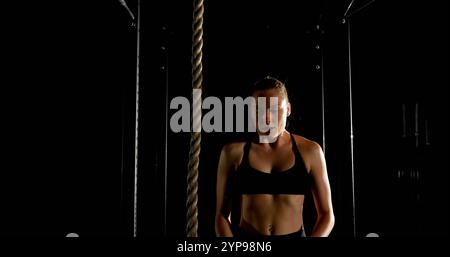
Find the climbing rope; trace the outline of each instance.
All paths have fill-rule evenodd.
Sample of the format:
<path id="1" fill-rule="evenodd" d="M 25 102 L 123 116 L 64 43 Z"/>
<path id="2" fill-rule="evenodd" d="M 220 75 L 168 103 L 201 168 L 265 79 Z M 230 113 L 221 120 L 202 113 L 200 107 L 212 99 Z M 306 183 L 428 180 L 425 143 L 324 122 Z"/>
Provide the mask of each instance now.
<path id="1" fill-rule="evenodd" d="M 198 174 L 199 158 L 201 146 L 201 133 L 194 130 L 191 133 L 189 157 L 187 181 L 187 199 L 186 203 L 187 211 L 187 215 L 186 232 L 188 237 L 197 237 L 198 221 L 198 209 L 197 205 L 198 201 Z M 194 0 L 193 19 L 192 53 L 192 89 L 201 89 L 203 77 L 202 74 L 202 58 L 203 36 L 203 19 L 204 7 L 203 0 Z M 192 125 L 201 124 L 201 94 L 193 94 L 193 103 L 200 103 L 200 108 L 196 108 L 193 105 Z"/>

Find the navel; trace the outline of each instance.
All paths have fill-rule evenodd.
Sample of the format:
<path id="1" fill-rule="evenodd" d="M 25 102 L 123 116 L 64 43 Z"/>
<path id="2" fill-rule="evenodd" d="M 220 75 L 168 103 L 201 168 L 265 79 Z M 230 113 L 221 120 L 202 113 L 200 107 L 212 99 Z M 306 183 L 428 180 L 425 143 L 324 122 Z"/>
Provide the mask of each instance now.
<path id="1" fill-rule="evenodd" d="M 268 230 L 270 234 L 272 234 L 274 229 L 273 228 L 272 224 L 269 224 L 268 226 Z"/>

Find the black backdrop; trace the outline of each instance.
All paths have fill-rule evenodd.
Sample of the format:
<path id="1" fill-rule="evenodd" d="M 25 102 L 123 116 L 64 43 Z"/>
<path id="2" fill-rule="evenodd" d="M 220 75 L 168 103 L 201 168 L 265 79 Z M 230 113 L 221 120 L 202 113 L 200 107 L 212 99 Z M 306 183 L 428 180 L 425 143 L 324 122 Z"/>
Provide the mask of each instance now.
<path id="1" fill-rule="evenodd" d="M 294 108 L 290 130 L 319 142 L 325 149 L 337 221 L 332 236 L 353 236 L 351 177 L 348 47 L 348 25 L 350 21 L 352 68 L 356 233 L 359 237 L 373 231 L 383 236 L 448 234 L 448 149 L 448 17 L 446 4 L 399 1 L 395 3 L 376 1 L 344 22 L 341 18 L 350 1 L 307 1 L 299 5 L 286 1 L 246 1 L 236 6 L 224 1 L 206 1 L 204 41 L 204 96 L 242 96 L 245 87 L 268 73 L 286 82 Z M 136 30 L 119 1 L 98 1 L 86 5 L 76 0 L 62 3 L 44 3 L 16 6 L 10 4 L 2 10 L 2 77 L 2 113 L 3 117 L 1 191 L 1 235 L 48 235 L 63 236 L 72 231 L 83 236 L 133 235 L 134 146 L 136 65 Z M 166 1 L 152 4 L 146 1 L 141 6 L 141 38 L 138 209 L 138 236 L 184 235 L 186 177 L 190 134 L 166 133 L 166 98 L 190 95 L 190 71 L 192 6 L 190 1 Z M 209 134 L 203 133 L 199 186 L 199 236 L 214 235 L 215 176 L 220 149 L 225 142 L 236 139 L 239 135 L 225 133 Z M 356 0 L 351 11 L 369 2 Z M 127 1 L 132 11 L 136 13 L 136 1 Z M 306 222 L 311 225 L 313 213 L 306 212 Z M 415 124 L 415 107 L 418 106 L 418 130 Z M 167 188 L 163 175 L 167 164 Z"/>
<path id="2" fill-rule="evenodd" d="M 1 235 L 41 235 L 64 236 L 69 233 L 77 233 L 81 236 L 92 235 L 122 235 L 121 186 L 121 160 L 122 96 L 134 97 L 134 90 L 136 54 L 135 32 L 129 27 L 130 23 L 127 16 L 119 4 L 113 1 L 97 1 L 89 4 L 78 1 L 51 1 L 43 2 L 28 1 L 20 3 L 8 2 L 2 8 L 2 69 L 1 84 L 3 128 L 2 141 L 1 195 Z"/>

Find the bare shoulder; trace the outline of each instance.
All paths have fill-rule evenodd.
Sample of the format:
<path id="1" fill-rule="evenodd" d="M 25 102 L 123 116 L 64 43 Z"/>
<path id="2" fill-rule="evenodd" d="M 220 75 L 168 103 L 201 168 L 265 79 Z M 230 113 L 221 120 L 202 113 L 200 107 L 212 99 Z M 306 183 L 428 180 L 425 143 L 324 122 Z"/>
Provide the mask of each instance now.
<path id="1" fill-rule="evenodd" d="M 222 151 L 225 154 L 229 156 L 232 156 L 242 154 L 244 145 L 245 145 L 245 142 L 231 142 L 233 143 L 228 143 L 223 146 Z"/>
<path id="2" fill-rule="evenodd" d="M 222 148 L 221 155 L 221 159 L 230 165 L 235 166 L 233 167 L 237 168 L 241 162 L 243 155 L 243 151 L 245 143 L 244 141 L 240 142 L 234 142 L 225 144 Z"/>
<path id="3" fill-rule="evenodd" d="M 309 172 L 311 171 L 313 166 L 315 166 L 319 163 L 320 163 L 323 156 L 321 145 L 314 141 L 298 135 L 293 135 L 295 140 L 298 148 L 301 154 L 303 160 L 308 171 Z"/>
<path id="4" fill-rule="evenodd" d="M 316 142 L 299 135 L 291 134 L 293 135 L 296 142 L 297 146 L 302 153 L 307 154 L 312 154 L 314 155 L 320 153 L 322 150 L 321 145 Z"/>

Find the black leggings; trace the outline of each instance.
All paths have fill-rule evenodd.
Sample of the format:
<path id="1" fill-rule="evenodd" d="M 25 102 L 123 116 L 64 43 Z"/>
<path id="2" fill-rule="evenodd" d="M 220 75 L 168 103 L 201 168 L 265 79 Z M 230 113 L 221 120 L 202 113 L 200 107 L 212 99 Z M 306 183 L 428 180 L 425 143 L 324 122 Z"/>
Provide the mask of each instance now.
<path id="1" fill-rule="evenodd" d="M 306 237 L 305 231 L 304 231 L 302 227 L 299 231 L 287 234 L 281 235 L 270 235 L 254 234 L 247 231 L 239 227 L 235 229 L 234 234 L 235 237 L 246 238 L 244 237 L 263 238 L 288 238 L 286 239 L 293 238 L 299 238 Z"/>

